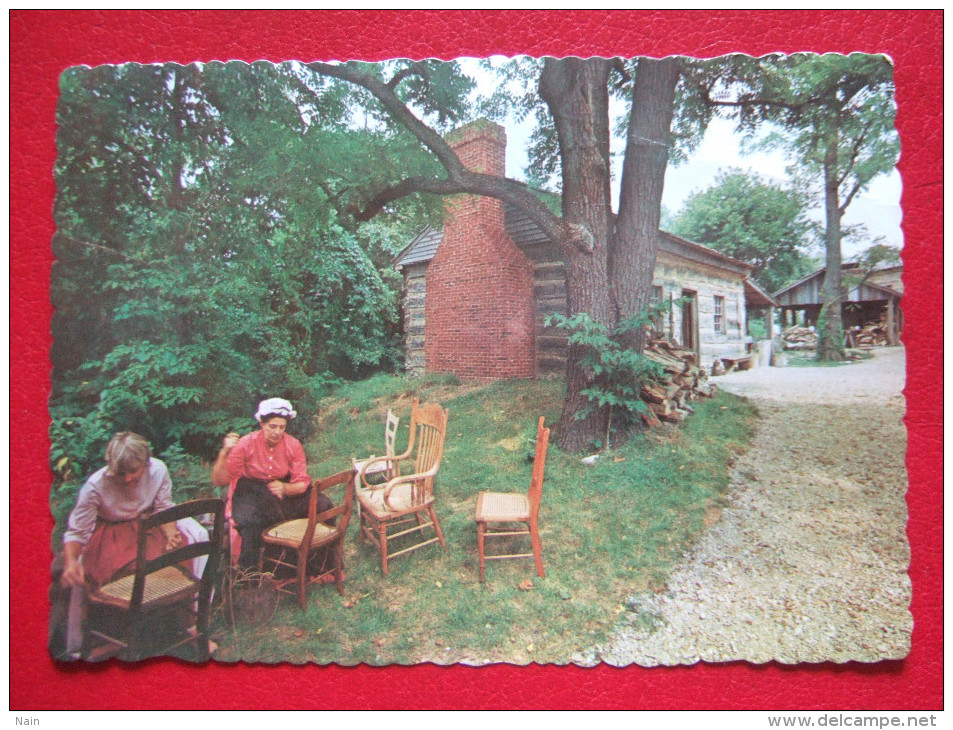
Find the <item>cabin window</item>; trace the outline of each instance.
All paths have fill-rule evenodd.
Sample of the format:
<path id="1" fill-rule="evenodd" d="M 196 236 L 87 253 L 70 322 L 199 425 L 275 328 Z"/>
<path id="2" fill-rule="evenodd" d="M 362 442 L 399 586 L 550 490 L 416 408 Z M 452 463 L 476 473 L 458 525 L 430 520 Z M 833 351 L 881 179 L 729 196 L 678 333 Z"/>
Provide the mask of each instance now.
<path id="1" fill-rule="evenodd" d="M 723 334 L 726 330 L 725 325 L 725 297 L 716 295 L 714 298 L 714 332 Z"/>

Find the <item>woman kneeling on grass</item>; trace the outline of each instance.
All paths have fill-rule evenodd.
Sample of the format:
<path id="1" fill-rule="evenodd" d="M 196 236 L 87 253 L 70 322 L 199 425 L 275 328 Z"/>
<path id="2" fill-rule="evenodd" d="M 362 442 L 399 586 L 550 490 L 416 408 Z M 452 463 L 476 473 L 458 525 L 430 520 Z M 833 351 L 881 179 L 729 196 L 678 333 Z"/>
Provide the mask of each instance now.
<path id="1" fill-rule="evenodd" d="M 241 437 L 235 433 L 227 434 L 212 470 L 212 483 L 217 486 L 228 486 L 229 517 L 240 537 L 239 568 L 246 569 L 257 566 L 262 530 L 285 520 L 307 518 L 310 495 L 310 478 L 307 472 L 305 452 L 300 442 L 286 431 L 288 421 L 297 417 L 291 403 L 282 398 L 271 398 L 261 402 L 255 415 L 261 429 Z M 325 495 L 319 495 L 317 509 L 319 513 L 333 508 L 333 503 Z M 233 539 L 233 557 L 238 546 Z"/>
<path id="2" fill-rule="evenodd" d="M 151 457 L 151 447 L 143 437 L 131 432 L 121 432 L 112 437 L 107 447 L 105 457 L 107 465 L 89 477 L 79 493 L 76 506 L 71 512 L 64 537 L 63 564 L 59 584 L 70 590 L 65 641 L 68 658 L 75 658 L 82 645 L 82 606 L 85 595 L 84 589 L 98 587 L 133 571 L 137 552 L 138 518 L 173 507 L 171 478 L 164 462 Z M 181 545 L 209 540 L 207 531 L 195 520 L 188 518 L 154 528 L 147 534 L 147 559 L 152 559 Z M 201 577 L 207 558 L 203 556 L 192 561 L 191 570 L 196 577 Z"/>

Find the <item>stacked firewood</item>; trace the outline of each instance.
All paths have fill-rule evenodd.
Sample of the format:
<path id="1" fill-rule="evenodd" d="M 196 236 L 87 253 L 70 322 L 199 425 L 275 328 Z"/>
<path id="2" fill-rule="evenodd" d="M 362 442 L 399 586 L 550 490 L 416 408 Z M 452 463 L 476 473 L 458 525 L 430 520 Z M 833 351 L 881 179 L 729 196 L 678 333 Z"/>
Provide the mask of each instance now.
<path id="1" fill-rule="evenodd" d="M 848 332 L 846 338 L 848 347 L 868 348 L 873 347 L 880 347 L 887 346 L 889 342 L 887 335 L 886 327 L 884 323 L 869 322 L 861 328 L 854 328 Z"/>
<path id="2" fill-rule="evenodd" d="M 780 336 L 785 350 L 812 350 L 816 349 L 817 341 L 817 335 L 813 328 L 808 328 L 795 325 L 782 331 Z"/>
<path id="3" fill-rule="evenodd" d="M 652 339 L 644 348 L 643 355 L 663 368 L 663 375 L 643 384 L 640 395 L 649 408 L 649 412 L 642 415 L 643 421 L 649 425 L 659 425 L 660 421 L 678 423 L 695 411 L 689 403 L 700 397 L 713 397 L 718 387 L 709 383 L 707 373 L 699 366 L 695 352 L 665 339 Z"/>

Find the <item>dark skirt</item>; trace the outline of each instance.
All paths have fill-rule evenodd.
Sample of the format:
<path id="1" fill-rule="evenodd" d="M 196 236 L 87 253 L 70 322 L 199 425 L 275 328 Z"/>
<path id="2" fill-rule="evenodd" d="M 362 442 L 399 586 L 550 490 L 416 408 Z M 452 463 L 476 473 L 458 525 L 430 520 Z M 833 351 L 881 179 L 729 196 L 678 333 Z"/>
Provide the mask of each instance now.
<path id="1" fill-rule="evenodd" d="M 238 560 L 239 567 L 245 569 L 257 565 L 261 541 L 262 531 L 278 523 L 288 520 L 307 518 L 309 505 L 311 486 L 303 494 L 286 496 L 280 500 L 268 489 L 266 481 L 243 477 L 237 481 L 232 500 L 231 516 L 241 537 L 241 548 Z M 319 494 L 317 508 L 318 513 L 332 509 L 334 505 L 325 495 Z M 287 481 L 291 475 L 287 475 L 280 481 Z"/>

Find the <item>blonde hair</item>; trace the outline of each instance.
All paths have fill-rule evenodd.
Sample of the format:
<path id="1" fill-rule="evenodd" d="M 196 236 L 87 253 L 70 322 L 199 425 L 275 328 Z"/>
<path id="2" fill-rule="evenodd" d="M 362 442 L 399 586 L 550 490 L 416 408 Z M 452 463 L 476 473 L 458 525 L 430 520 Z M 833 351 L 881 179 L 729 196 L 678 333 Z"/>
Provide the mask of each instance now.
<path id="1" fill-rule="evenodd" d="M 105 456 L 108 469 L 113 476 L 121 476 L 130 474 L 147 465 L 151 456 L 151 448 L 149 442 L 139 435 L 132 432 L 121 432 L 114 435 L 107 446 Z"/>

